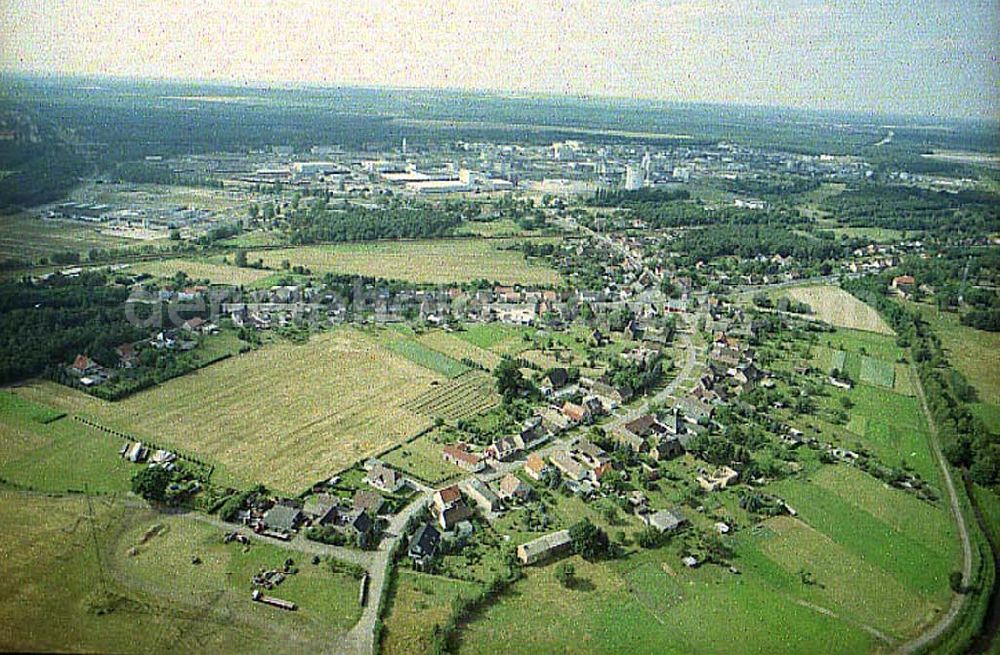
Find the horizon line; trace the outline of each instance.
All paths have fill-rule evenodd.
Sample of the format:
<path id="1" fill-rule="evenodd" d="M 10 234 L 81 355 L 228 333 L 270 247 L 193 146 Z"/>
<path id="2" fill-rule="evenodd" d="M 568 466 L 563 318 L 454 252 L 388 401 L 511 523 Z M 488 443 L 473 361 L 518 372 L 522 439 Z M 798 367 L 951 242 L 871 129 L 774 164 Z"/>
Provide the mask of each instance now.
<path id="1" fill-rule="evenodd" d="M 160 77 L 106 73 L 87 73 L 56 71 L 44 71 L 0 66 L 0 80 L 5 76 L 28 78 L 103 80 L 120 83 L 124 82 L 193 85 L 214 85 L 233 88 L 243 87 L 261 90 L 298 89 L 332 90 L 339 89 L 350 89 L 375 91 L 438 92 L 487 96 L 523 98 L 573 99 L 595 103 L 600 102 L 622 101 L 637 104 L 643 103 L 664 106 L 692 106 L 718 108 L 795 112 L 816 114 L 841 115 L 872 119 L 905 119 L 909 121 L 966 122 L 1000 125 L 1000 107 L 995 115 L 939 116 L 916 113 L 882 112 L 870 109 L 825 108 L 761 103 L 694 100 L 672 100 L 654 97 L 562 92 L 556 91 L 440 86 L 407 86 L 329 82 L 324 81 L 287 80 Z"/>

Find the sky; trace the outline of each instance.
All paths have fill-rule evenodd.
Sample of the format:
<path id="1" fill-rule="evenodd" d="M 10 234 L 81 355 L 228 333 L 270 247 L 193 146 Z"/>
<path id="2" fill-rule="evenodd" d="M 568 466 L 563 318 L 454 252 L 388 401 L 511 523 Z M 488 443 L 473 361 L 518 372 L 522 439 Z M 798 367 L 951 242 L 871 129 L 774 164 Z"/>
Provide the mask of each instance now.
<path id="1" fill-rule="evenodd" d="M 289 0 L 285 1 L 231 0 L 0 0 L 0 71 L 265 83 L 450 88 L 797 107 L 944 117 L 1000 117 L 1000 0 L 870 0 L 821 2 L 813 0 L 550 0 Z"/>

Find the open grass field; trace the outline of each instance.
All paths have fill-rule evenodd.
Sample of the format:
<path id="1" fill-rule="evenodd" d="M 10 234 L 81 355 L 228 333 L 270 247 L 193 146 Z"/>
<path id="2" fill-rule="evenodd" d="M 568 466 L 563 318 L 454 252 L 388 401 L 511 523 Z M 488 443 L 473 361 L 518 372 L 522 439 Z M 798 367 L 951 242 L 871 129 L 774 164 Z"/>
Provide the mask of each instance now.
<path id="1" fill-rule="evenodd" d="M 957 314 L 939 311 L 928 305 L 918 305 L 923 316 L 930 324 L 936 335 L 940 338 L 948 356 L 949 363 L 961 372 L 976 389 L 980 402 L 1000 406 L 1000 344 L 1000 333 L 993 333 L 975 329 L 961 324 Z"/>
<path id="2" fill-rule="evenodd" d="M 443 460 L 441 451 L 444 441 L 440 438 L 443 434 L 439 429 L 434 430 L 394 449 L 380 457 L 384 463 L 414 476 L 432 485 L 436 486 L 464 474 L 459 468 Z"/>
<path id="3" fill-rule="evenodd" d="M 222 531 L 215 527 L 182 517 L 158 516 L 149 514 L 127 522 L 128 526 L 111 545 L 114 574 L 131 585 L 162 597 L 183 602 L 185 596 L 210 596 L 218 592 L 230 598 L 234 605 L 242 605 L 249 616 L 276 628 L 302 632 L 319 641 L 324 633 L 343 631 L 353 626 L 360 614 L 358 599 L 359 580 L 345 573 L 332 571 L 326 563 L 312 564 L 309 556 L 266 543 L 254 542 L 248 547 L 224 543 Z M 252 576 L 260 570 L 280 568 L 290 556 L 299 572 L 288 577 L 270 594 L 299 604 L 300 610 L 291 613 L 248 602 Z M 151 538 L 146 538 L 148 530 L 160 525 L 163 529 Z M 202 563 L 193 565 L 191 559 L 196 554 Z"/>
<path id="4" fill-rule="evenodd" d="M 455 378 L 470 370 L 465 364 L 445 354 L 414 340 L 403 338 L 388 342 L 388 348 L 393 352 L 417 364 L 448 378 Z"/>
<path id="5" fill-rule="evenodd" d="M 358 616 L 357 586 L 353 578 L 301 563 L 302 577 L 277 592 L 302 603 L 303 611 L 275 617 L 276 610 L 250 603 L 247 571 L 259 564 L 281 561 L 289 554 L 272 546 L 254 545 L 247 553 L 222 544 L 221 532 L 177 517 L 165 517 L 124 507 L 108 499 L 93 500 L 93 521 L 84 497 L 51 497 L 2 491 L 0 501 L 0 567 L 0 651 L 177 653 L 179 648 L 192 653 L 315 652 L 332 642 L 331 631 L 345 628 Z M 142 533 L 158 522 L 167 530 L 138 547 L 139 555 L 129 556 L 127 551 L 141 540 Z M 191 555 L 200 554 L 203 564 L 191 564 Z"/>
<path id="6" fill-rule="evenodd" d="M 81 491 L 85 488 L 94 493 L 124 492 L 130 488 L 130 480 L 137 468 L 123 460 L 117 453 L 123 441 L 67 417 L 57 418 L 61 413 L 36 404 L 4 391 L 0 391 L 0 478 L 18 487 L 49 492 Z"/>
<path id="7" fill-rule="evenodd" d="M 915 631 L 932 610 L 926 603 L 920 603 L 903 583 L 870 561 L 849 551 L 828 536 L 795 518 L 783 516 L 770 519 L 763 524 L 773 533 L 768 538 L 758 540 L 756 546 L 775 565 L 791 576 L 798 576 L 801 570 L 814 575 L 815 585 L 799 584 L 801 596 L 814 604 L 832 609 L 839 615 L 876 628 L 888 634 L 899 636 Z"/>
<path id="8" fill-rule="evenodd" d="M 468 359 L 491 370 L 500 362 L 500 356 L 490 351 L 475 345 L 454 335 L 438 330 L 434 330 L 419 336 L 418 340 L 421 344 L 447 355 L 456 360 Z"/>
<path id="9" fill-rule="evenodd" d="M 861 360 L 859 378 L 861 382 L 889 389 L 893 389 L 895 385 L 895 366 L 891 363 L 886 362 L 872 357 L 863 356 Z"/>
<path id="10" fill-rule="evenodd" d="M 506 218 L 492 221 L 475 221 L 467 222 L 461 225 L 456 232 L 457 234 L 465 236 L 465 235 L 486 237 L 502 237 L 525 236 L 537 234 L 537 231 L 527 231 L 523 229 L 512 219 Z"/>
<path id="11" fill-rule="evenodd" d="M 431 388 L 404 404 L 404 408 L 415 413 L 432 418 L 439 418 L 452 423 L 487 411 L 499 405 L 501 399 L 497 392 L 493 377 L 481 371 L 470 371 Z"/>
<path id="12" fill-rule="evenodd" d="M 444 624 L 451 615 L 451 602 L 461 594 L 471 595 L 476 588 L 473 583 L 420 573 L 405 569 L 400 569 L 384 623 L 381 650 L 382 655 L 407 655 L 430 652 L 435 627 Z"/>
<path id="13" fill-rule="evenodd" d="M 48 256 L 58 252 L 73 252 L 85 255 L 92 248 L 106 249 L 134 245 L 135 241 L 100 234 L 95 226 L 89 225 L 74 221 L 58 220 L 47 220 L 25 214 L 0 216 L 0 260 L 9 259 L 29 260 L 34 261 L 43 256 Z"/>
<path id="14" fill-rule="evenodd" d="M 522 336 L 533 332 L 529 329 L 496 323 L 466 325 L 464 330 L 454 333 L 456 337 L 483 349 L 502 354 L 510 354 L 530 347 L 530 343 L 523 341 Z"/>
<path id="15" fill-rule="evenodd" d="M 242 268 L 234 266 L 186 259 L 165 259 L 156 261 L 145 262 L 131 266 L 128 271 L 138 273 L 145 273 L 160 278 L 167 278 L 172 277 L 179 271 L 185 272 L 189 278 L 196 280 L 208 280 L 215 284 L 250 285 L 272 274 L 272 271 L 248 268 Z"/>
<path id="16" fill-rule="evenodd" d="M 501 250 L 503 246 L 511 244 L 508 240 L 468 238 L 439 240 L 382 242 L 320 246 L 307 246 L 254 253 L 252 258 L 260 256 L 268 267 L 277 268 L 283 260 L 309 268 L 314 274 L 333 273 L 354 274 L 424 283 L 464 282 L 481 279 L 507 284 L 544 285 L 558 285 L 560 281 L 558 274 L 546 266 L 527 261 L 520 252 Z"/>
<path id="17" fill-rule="evenodd" d="M 239 484 L 263 483 L 283 492 L 295 493 L 362 458 L 375 453 L 428 427 L 432 420 L 402 407 L 442 379 L 428 370 L 390 352 L 361 333 L 349 328 L 314 336 L 306 345 L 281 343 L 229 359 L 112 404 L 51 383 L 41 382 L 17 388 L 17 394 L 61 410 L 87 416 L 100 423 L 198 456 L 217 465 L 223 479 Z"/>
<path id="18" fill-rule="evenodd" d="M 870 227 L 838 227 L 831 230 L 837 237 L 846 236 L 850 238 L 860 238 L 869 239 L 876 243 L 889 243 L 907 239 L 907 232 L 888 228 Z"/>
<path id="19" fill-rule="evenodd" d="M 789 289 L 787 294 L 794 300 L 808 304 L 812 309 L 816 317 L 835 326 L 867 331 L 883 334 L 893 334 L 892 330 L 874 309 L 857 299 L 849 293 L 838 287 L 824 285 L 818 286 L 800 287 Z"/>
<path id="20" fill-rule="evenodd" d="M 732 652 L 735 644 L 745 653 L 857 653 L 870 651 L 871 638 L 862 631 L 799 604 L 770 588 L 763 580 L 748 572 L 738 579 L 715 567 L 685 570 L 674 557 L 669 559 L 672 575 L 663 568 L 669 549 L 643 552 L 623 563 L 628 568 L 620 571 L 617 564 L 590 564 L 577 557 L 571 558 L 579 582 L 568 590 L 555 579 L 554 566 L 534 567 L 509 592 L 473 620 L 462 632 L 459 653 L 642 653 L 679 654 Z"/>

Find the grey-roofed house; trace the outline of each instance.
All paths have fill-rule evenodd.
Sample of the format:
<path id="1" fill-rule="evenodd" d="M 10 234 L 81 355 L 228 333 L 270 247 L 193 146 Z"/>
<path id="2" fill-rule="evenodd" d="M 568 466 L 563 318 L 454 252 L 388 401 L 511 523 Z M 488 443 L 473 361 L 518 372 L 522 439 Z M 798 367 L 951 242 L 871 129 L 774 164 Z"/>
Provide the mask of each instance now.
<path id="1" fill-rule="evenodd" d="M 263 516 L 263 523 L 268 529 L 286 532 L 292 532 L 297 528 L 302 519 L 302 513 L 298 508 L 277 504 L 265 512 Z"/>
<path id="2" fill-rule="evenodd" d="M 384 498 L 379 494 L 369 490 L 357 490 L 353 498 L 353 509 L 356 511 L 362 511 L 367 512 L 373 516 L 377 516 L 380 512 L 384 504 Z"/>
<path id="3" fill-rule="evenodd" d="M 317 494 L 310 497 L 305 501 L 302 512 L 305 516 L 315 524 L 325 524 L 334 522 L 337 516 L 339 507 L 339 499 L 335 496 L 328 494 Z"/>
<path id="4" fill-rule="evenodd" d="M 675 530 L 688 521 L 679 511 L 663 510 L 656 511 L 642 515 L 642 520 L 649 526 L 662 533 Z"/>
<path id="5" fill-rule="evenodd" d="M 571 549 L 572 543 L 568 530 L 562 530 L 542 536 L 517 547 L 517 558 L 526 566 L 567 552 Z"/>
<path id="6" fill-rule="evenodd" d="M 424 569 L 429 562 L 433 559 L 437 552 L 441 537 L 440 533 L 433 525 L 425 524 L 420 526 L 411 539 L 408 551 L 408 555 L 416 567 L 420 570 Z"/>

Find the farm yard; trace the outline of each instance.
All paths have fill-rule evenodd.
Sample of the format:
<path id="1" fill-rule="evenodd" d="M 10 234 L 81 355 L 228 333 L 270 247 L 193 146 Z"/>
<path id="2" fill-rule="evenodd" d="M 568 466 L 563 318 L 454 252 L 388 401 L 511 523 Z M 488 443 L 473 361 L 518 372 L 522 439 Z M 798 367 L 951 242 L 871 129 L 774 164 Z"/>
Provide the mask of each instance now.
<path id="1" fill-rule="evenodd" d="M 501 239 L 466 238 L 428 241 L 403 241 L 299 247 L 251 253 L 251 259 L 262 257 L 266 266 L 277 269 L 283 260 L 288 260 L 292 266 L 301 265 L 320 275 L 326 273 L 353 274 L 423 283 L 466 282 L 481 279 L 507 284 L 542 285 L 558 285 L 560 281 L 558 274 L 548 267 L 528 261 L 520 252 L 501 249 L 513 241 Z"/>
<path id="2" fill-rule="evenodd" d="M 280 615 L 249 601 L 249 572 L 257 566 L 283 561 L 290 553 L 273 546 L 255 544 L 247 552 L 223 544 L 221 531 L 178 517 L 168 517 L 127 509 L 112 498 L 94 499 L 89 505 L 83 496 L 56 497 L 0 491 L 0 554 L 0 573 L 4 580 L 4 603 L 0 604 L 0 649 L 7 651 L 172 653 L 180 643 L 192 652 L 240 653 L 266 651 L 278 654 L 317 650 L 330 641 L 330 629 L 345 629 L 358 617 L 357 582 L 350 576 L 331 572 L 325 565 L 300 564 L 300 579 L 290 580 L 279 591 L 302 605 L 302 611 Z M 192 564 L 192 554 L 199 554 L 201 564 Z"/>
<path id="3" fill-rule="evenodd" d="M 63 411 L 83 415 L 103 425 L 198 456 L 216 465 L 216 475 L 239 484 L 263 483 L 283 492 L 297 493 L 305 487 L 430 426 L 432 420 L 403 407 L 443 378 L 397 355 L 356 330 L 346 328 L 315 336 L 305 345 L 282 343 L 229 359 L 115 403 L 107 403 L 50 382 L 39 382 L 17 388 L 16 394 Z"/>
<path id="4" fill-rule="evenodd" d="M 892 330 L 874 309 L 857 299 L 845 290 L 832 286 L 824 285 L 791 288 L 787 293 L 793 300 L 808 304 L 817 318 L 835 326 L 884 334 L 893 334 Z"/>

